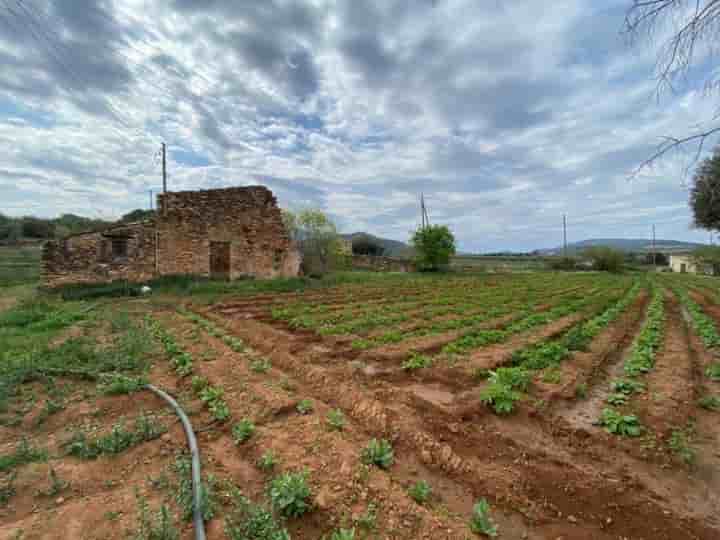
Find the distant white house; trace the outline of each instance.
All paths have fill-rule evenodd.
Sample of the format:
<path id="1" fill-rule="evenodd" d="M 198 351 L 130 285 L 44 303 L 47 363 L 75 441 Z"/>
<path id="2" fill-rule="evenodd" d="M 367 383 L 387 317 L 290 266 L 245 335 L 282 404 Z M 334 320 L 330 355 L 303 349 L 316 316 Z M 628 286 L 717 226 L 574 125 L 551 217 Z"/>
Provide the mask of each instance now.
<path id="1" fill-rule="evenodd" d="M 712 264 L 703 264 L 699 262 L 689 253 L 677 253 L 669 255 L 669 266 L 673 272 L 713 275 L 714 273 Z"/>

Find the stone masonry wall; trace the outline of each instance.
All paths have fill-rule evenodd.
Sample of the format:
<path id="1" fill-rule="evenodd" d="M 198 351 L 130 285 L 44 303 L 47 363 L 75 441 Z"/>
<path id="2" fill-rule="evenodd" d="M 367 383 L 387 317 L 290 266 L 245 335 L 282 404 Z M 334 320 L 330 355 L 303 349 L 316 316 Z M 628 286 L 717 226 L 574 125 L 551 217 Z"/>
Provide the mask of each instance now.
<path id="1" fill-rule="evenodd" d="M 44 244 L 42 258 L 42 278 L 44 286 L 52 288 L 68 284 L 81 283 L 100 283 L 118 280 L 126 280 L 137 282 L 148 280 L 155 276 L 155 227 L 151 221 L 116 227 L 100 232 L 75 235 L 65 239 L 48 241 Z M 124 243 L 126 247 L 126 256 L 113 256 L 113 238 L 117 242 Z"/>
<path id="2" fill-rule="evenodd" d="M 301 259 L 292 244 L 283 224 L 281 212 L 271 191 L 263 186 L 253 186 L 201 191 L 171 192 L 159 195 L 157 227 L 159 241 L 158 254 L 159 274 L 192 274 L 210 276 L 210 246 L 212 242 L 228 242 L 230 246 L 229 278 L 234 279 L 246 276 L 264 277 L 297 276 Z"/>

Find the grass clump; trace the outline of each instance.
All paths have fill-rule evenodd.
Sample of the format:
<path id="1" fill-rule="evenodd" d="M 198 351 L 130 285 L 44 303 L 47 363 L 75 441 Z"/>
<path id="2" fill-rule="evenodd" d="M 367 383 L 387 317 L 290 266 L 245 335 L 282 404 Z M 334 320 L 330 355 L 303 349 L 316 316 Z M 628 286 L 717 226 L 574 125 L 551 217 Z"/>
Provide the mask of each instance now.
<path id="1" fill-rule="evenodd" d="M 343 430 L 346 423 L 345 416 L 341 409 L 335 408 L 337 409 L 332 409 L 328 412 L 326 420 L 328 425 L 332 430 L 341 431 Z"/>
<path id="2" fill-rule="evenodd" d="M 256 428 L 253 422 L 249 419 L 245 418 L 235 425 L 232 430 L 232 434 L 235 444 L 241 444 L 245 442 L 250 439 L 255 432 Z"/>
<path id="3" fill-rule="evenodd" d="M 311 399 L 303 399 L 298 403 L 296 408 L 299 413 L 303 415 L 309 414 L 313 412 L 314 408 L 314 405 Z"/>
<path id="4" fill-rule="evenodd" d="M 617 435 L 629 437 L 635 437 L 640 436 L 643 430 L 636 415 L 624 415 L 610 408 L 603 409 L 599 424 L 605 427 L 608 432 Z"/>
<path id="5" fill-rule="evenodd" d="M 423 504 L 428 501 L 432 493 L 432 489 L 430 485 L 426 480 L 420 480 L 409 488 L 408 492 L 409 496 L 419 504 Z"/>
<path id="6" fill-rule="evenodd" d="M 481 534 L 490 537 L 496 537 L 498 533 L 497 526 L 492 521 L 489 515 L 490 510 L 490 506 L 486 499 L 482 498 L 473 507 L 473 512 L 470 521 L 469 526 L 472 532 L 476 534 Z"/>
<path id="7" fill-rule="evenodd" d="M 386 439 L 382 439 L 378 440 L 373 438 L 363 450 L 361 457 L 363 463 L 367 465 L 375 465 L 383 469 L 388 469 L 394 462 L 394 454 L 392 446 Z"/>
<path id="8" fill-rule="evenodd" d="M 269 488 L 269 498 L 274 509 L 281 515 L 285 517 L 300 517 L 311 509 L 310 501 L 311 491 L 307 482 L 308 478 L 308 473 L 304 471 L 302 472 L 289 472 L 276 477 L 271 482 Z"/>
<path id="9" fill-rule="evenodd" d="M 143 497 L 137 495 L 139 512 L 138 521 L 138 527 L 133 537 L 134 540 L 180 540 L 180 533 L 167 506 L 164 503 L 157 512 L 153 514 L 150 510 L 147 500 Z"/>
<path id="10" fill-rule="evenodd" d="M 48 457 L 48 453 L 45 449 L 37 448 L 30 443 L 27 438 L 23 438 L 17 445 L 15 449 L 12 453 L 0 456 L 0 472 L 4 472 L 9 471 L 19 466 L 30 463 L 47 461 Z"/>

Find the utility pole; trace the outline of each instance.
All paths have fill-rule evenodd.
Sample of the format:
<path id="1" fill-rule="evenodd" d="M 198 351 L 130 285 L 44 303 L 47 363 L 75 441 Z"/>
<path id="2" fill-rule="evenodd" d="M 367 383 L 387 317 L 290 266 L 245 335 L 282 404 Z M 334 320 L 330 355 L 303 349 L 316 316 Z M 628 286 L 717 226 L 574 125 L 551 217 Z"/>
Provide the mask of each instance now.
<path id="1" fill-rule="evenodd" d="M 425 194 L 421 193 L 420 201 L 421 217 L 421 221 L 422 225 L 421 226 L 423 230 L 430 225 L 426 207 L 424 199 L 424 195 Z"/>
<path id="2" fill-rule="evenodd" d="M 162 167 L 163 189 L 163 193 L 167 193 L 167 183 L 166 160 L 166 144 L 162 141 Z"/>
<path id="3" fill-rule="evenodd" d="M 567 259 L 567 239 L 566 220 L 566 216 L 567 215 L 563 214 L 563 257 Z"/>
<path id="4" fill-rule="evenodd" d="M 152 210 L 153 210 L 153 191 L 151 188 L 149 191 L 149 209 Z"/>
<path id="5" fill-rule="evenodd" d="M 653 267 L 655 271 L 657 269 L 656 264 L 656 254 L 657 256 L 656 249 L 656 241 L 655 230 L 655 226 L 653 223 L 652 230 L 652 236 L 653 236 L 652 240 L 653 260 Z"/>

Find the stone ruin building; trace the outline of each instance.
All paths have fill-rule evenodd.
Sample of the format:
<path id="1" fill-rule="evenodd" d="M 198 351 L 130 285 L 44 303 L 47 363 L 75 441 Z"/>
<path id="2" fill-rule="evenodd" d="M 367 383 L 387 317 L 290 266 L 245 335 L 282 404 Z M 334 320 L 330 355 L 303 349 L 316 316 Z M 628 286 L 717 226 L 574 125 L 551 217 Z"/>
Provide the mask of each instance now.
<path id="1" fill-rule="evenodd" d="M 262 185 L 198 191 L 170 192 L 158 195 L 158 209 L 155 217 L 146 221 L 116 225 L 103 231 L 83 233 L 48 242 L 44 245 L 42 260 L 42 280 L 44 286 L 52 288 L 67 284 L 111 282 L 117 280 L 144 282 L 160 276 L 188 274 L 223 279 L 235 279 L 248 276 L 265 278 L 297 276 L 300 268 L 300 257 L 283 224 L 281 212 L 271 191 Z"/>

